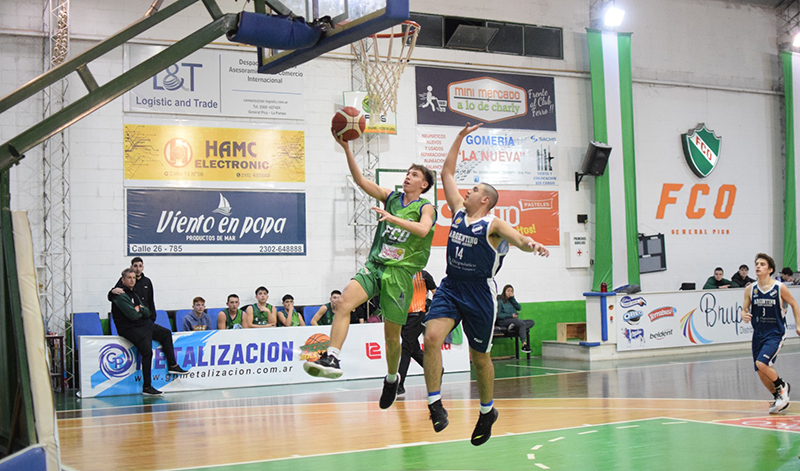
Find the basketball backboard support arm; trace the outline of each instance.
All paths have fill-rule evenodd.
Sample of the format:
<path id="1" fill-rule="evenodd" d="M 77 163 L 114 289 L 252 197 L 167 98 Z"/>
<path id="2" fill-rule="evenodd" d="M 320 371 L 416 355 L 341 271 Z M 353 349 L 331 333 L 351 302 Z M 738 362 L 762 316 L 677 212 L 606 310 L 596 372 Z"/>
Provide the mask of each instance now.
<path id="1" fill-rule="evenodd" d="M 358 18 L 351 19 L 345 23 L 338 22 L 340 15 L 333 19 L 334 27 L 328 30 L 323 31 L 322 36 L 315 46 L 304 49 L 288 50 L 269 56 L 263 48 L 258 49 L 259 73 L 276 74 L 313 59 L 323 54 L 347 45 L 362 38 L 378 33 L 409 19 L 409 0 L 386 0 L 385 6 L 375 10 Z"/>
<path id="2" fill-rule="evenodd" d="M 102 107 L 177 61 L 191 54 L 224 35 L 236 25 L 237 14 L 223 14 L 214 0 L 201 0 L 211 16 L 213 21 L 151 58 L 101 86 L 97 84 L 88 68 L 88 63 L 125 43 L 130 39 L 197 2 L 199 0 L 179 0 L 174 3 L 141 19 L 80 55 L 45 73 L 0 100 L 0 113 L 29 98 L 37 92 L 74 72 L 78 74 L 87 89 L 88 93 L 56 113 L 29 128 L 0 146 L 0 173 L 23 158 L 24 153 L 40 143 Z"/>

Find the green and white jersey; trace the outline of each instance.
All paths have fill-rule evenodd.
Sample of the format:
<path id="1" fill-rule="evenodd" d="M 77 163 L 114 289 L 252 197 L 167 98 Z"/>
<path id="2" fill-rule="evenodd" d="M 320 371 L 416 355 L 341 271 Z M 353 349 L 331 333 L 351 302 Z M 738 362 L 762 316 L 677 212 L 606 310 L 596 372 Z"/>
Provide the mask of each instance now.
<path id="1" fill-rule="evenodd" d="M 242 329 L 243 327 L 242 323 L 243 319 L 243 311 L 238 308 L 235 316 L 232 320 L 229 314 L 229 309 L 225 308 L 223 311 L 225 315 L 226 325 L 226 329 Z"/>
<path id="2" fill-rule="evenodd" d="M 434 233 L 435 224 L 433 223 L 426 237 L 419 237 L 408 231 L 382 220 L 378 225 L 369 258 L 374 263 L 389 266 L 403 267 L 411 273 L 416 273 L 425 267 L 429 258 L 431 245 Z M 396 217 L 415 222 L 420 222 L 422 207 L 432 203 L 422 197 L 403 207 L 403 193 L 395 191 L 388 196 L 384 206 L 385 210 Z M 436 221 L 436 208 L 434 207 L 433 221 Z"/>
<path id="3" fill-rule="evenodd" d="M 267 303 L 265 311 L 260 311 L 257 303 L 252 303 L 253 313 L 253 323 L 257 325 L 265 325 L 269 324 L 269 315 L 273 308 L 271 304 Z"/>

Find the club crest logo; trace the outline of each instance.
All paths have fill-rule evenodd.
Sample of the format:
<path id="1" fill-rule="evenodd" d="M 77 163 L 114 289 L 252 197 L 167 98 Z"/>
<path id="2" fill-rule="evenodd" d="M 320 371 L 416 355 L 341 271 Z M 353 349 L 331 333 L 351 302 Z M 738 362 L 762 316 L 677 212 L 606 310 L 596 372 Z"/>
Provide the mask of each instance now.
<path id="1" fill-rule="evenodd" d="M 705 178 L 712 172 L 717 165 L 719 159 L 720 151 L 721 137 L 701 123 L 698 127 L 685 134 L 680 135 L 685 158 L 689 166 L 698 177 Z"/>

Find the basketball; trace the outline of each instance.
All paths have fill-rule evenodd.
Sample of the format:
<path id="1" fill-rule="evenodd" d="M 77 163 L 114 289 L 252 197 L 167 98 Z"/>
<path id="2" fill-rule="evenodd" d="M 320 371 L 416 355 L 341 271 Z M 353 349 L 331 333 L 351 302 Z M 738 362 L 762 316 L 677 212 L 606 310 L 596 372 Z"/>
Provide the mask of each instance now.
<path id="1" fill-rule="evenodd" d="M 309 345 L 320 344 L 326 342 L 330 342 L 330 339 L 328 335 L 319 333 L 321 334 L 314 334 L 306 340 L 305 344 L 303 344 L 307 346 Z"/>
<path id="2" fill-rule="evenodd" d="M 335 135 L 345 141 L 355 140 L 362 135 L 366 127 L 366 120 L 364 115 L 361 111 L 354 107 L 347 106 L 337 111 L 333 117 L 332 122 L 332 129 Z"/>

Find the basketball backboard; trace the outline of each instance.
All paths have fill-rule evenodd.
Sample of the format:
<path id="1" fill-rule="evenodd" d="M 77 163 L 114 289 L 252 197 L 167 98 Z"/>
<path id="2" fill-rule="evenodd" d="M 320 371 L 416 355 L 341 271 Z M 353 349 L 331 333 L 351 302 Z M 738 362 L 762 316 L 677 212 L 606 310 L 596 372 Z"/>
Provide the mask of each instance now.
<path id="1" fill-rule="evenodd" d="M 258 73 L 275 74 L 313 59 L 323 54 L 389 28 L 409 19 L 409 0 L 280 0 L 294 15 L 303 17 L 309 22 L 328 16 L 333 22 L 333 27 L 324 31 L 322 37 L 316 45 L 305 49 L 279 51 L 262 48 L 258 50 L 259 66 Z"/>

